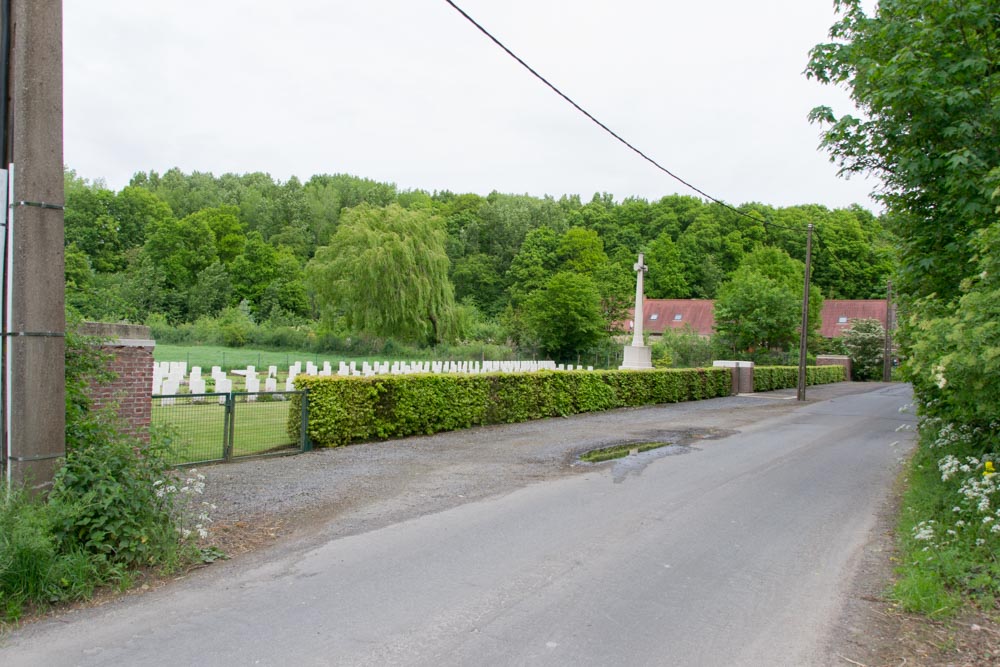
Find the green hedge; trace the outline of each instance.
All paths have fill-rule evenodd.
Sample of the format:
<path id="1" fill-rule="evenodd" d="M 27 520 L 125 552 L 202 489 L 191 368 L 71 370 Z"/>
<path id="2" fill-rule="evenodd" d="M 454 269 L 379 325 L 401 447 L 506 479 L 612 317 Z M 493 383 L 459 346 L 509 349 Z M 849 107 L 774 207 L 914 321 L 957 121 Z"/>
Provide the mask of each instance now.
<path id="1" fill-rule="evenodd" d="M 517 374 L 376 376 L 368 378 L 298 376 L 295 388 L 309 390 L 309 414 L 308 434 L 315 446 L 335 446 L 361 441 L 432 433 L 486 424 L 509 423 L 624 407 L 695 400 L 729 395 L 731 387 L 730 370 L 714 369 L 674 369 L 639 371 L 582 371 L 521 373 Z M 298 402 L 301 396 L 295 395 L 290 412 L 289 431 L 298 435 Z"/>
<path id="2" fill-rule="evenodd" d="M 754 368 L 754 392 L 761 392 L 794 387 L 798 387 L 798 366 L 759 366 Z M 806 371 L 806 384 L 810 385 L 840 382 L 845 380 L 845 370 L 843 366 L 807 366 Z"/>

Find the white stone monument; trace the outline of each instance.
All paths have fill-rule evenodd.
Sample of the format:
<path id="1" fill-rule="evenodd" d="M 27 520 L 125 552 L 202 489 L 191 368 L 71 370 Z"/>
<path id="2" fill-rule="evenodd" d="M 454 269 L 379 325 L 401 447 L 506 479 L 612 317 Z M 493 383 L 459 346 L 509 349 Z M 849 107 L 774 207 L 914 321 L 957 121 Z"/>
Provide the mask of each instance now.
<path id="1" fill-rule="evenodd" d="M 651 348 L 643 345 L 643 324 L 644 320 L 643 307 L 643 287 L 644 275 L 648 268 L 644 263 L 644 253 L 639 253 L 637 263 L 633 266 L 637 274 L 637 282 L 634 314 L 633 337 L 632 344 L 624 347 L 624 353 L 623 364 L 619 367 L 624 370 L 647 369 L 652 369 L 651 356 Z"/>

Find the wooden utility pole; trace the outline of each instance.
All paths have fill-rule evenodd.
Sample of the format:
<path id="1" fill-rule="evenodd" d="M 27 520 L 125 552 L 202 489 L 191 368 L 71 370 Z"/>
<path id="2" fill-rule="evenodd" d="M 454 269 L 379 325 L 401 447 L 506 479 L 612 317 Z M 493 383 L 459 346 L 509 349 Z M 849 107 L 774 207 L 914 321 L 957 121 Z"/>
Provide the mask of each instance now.
<path id="1" fill-rule="evenodd" d="M 59 459 L 65 455 L 65 386 L 64 233 L 62 25 L 62 0 L 3 0 L 9 4 L 9 107 L 7 124 L 9 143 L 3 166 L 10 165 L 12 187 L 6 214 L 5 311 L 3 322 L 4 356 L 4 421 L 8 484 L 25 486 L 31 492 L 44 492 L 51 484 Z"/>
<path id="2" fill-rule="evenodd" d="M 891 382 L 892 362 L 892 282 L 887 280 L 886 313 L 884 327 L 883 376 L 883 382 Z"/>
<path id="3" fill-rule="evenodd" d="M 811 256 L 813 226 L 810 222 L 807 226 L 807 237 L 804 278 L 804 286 L 801 325 L 800 335 L 797 400 L 806 401 L 806 369 L 809 301 L 810 291 Z"/>

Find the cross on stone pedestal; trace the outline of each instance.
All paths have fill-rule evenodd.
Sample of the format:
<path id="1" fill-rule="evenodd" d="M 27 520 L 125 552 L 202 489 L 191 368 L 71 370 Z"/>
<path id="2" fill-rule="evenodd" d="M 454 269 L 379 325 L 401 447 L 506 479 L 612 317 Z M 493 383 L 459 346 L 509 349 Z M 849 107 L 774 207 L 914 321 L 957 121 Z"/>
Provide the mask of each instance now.
<path id="1" fill-rule="evenodd" d="M 648 267 L 644 263 L 644 253 L 639 253 L 637 262 L 633 268 L 637 273 L 637 282 L 634 315 L 633 338 L 632 345 L 636 347 L 643 345 L 643 324 L 644 320 L 643 307 L 644 279 L 644 274 L 648 271 Z"/>
<path id="2" fill-rule="evenodd" d="M 636 295 L 633 319 L 633 335 L 632 344 L 624 346 L 623 355 L 623 364 L 618 368 L 635 370 L 652 368 L 651 357 L 651 349 L 643 345 L 643 330 L 644 318 L 643 307 L 644 275 L 648 269 L 644 262 L 644 253 L 639 253 L 637 262 L 633 267 L 637 274 Z"/>

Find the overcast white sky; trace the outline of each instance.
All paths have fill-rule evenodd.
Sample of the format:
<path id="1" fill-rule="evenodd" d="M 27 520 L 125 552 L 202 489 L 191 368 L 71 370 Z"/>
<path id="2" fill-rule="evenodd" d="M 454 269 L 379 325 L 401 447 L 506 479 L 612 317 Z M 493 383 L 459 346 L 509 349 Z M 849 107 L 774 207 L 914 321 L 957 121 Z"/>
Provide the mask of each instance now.
<path id="1" fill-rule="evenodd" d="M 672 193 L 693 194 L 612 139 L 526 72 L 442 0 L 173 0 L 164 3 L 129 0 L 65 0 L 65 162 L 83 176 L 121 189 L 135 171 L 179 169 L 214 173 L 264 171 L 281 180 L 321 173 L 347 173 L 396 183 L 398 187 L 486 194 L 493 191 L 546 195 L 610 193 L 654 199 Z M 802 73 L 811 47 L 825 40 L 834 17 L 832 0 L 458 0 L 460 6 L 578 103 L 663 165 L 710 194 L 734 204 L 755 200 L 779 206 L 806 203 L 874 206 L 867 196 L 876 184 L 873 180 L 838 178 L 826 154 L 817 150 L 820 129 L 806 122 L 807 111 L 820 103 L 850 110 L 848 94 L 808 81 Z"/>

